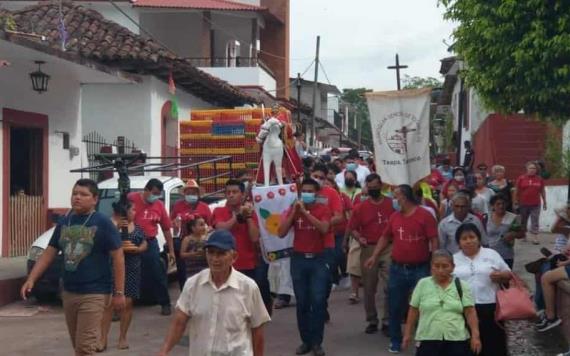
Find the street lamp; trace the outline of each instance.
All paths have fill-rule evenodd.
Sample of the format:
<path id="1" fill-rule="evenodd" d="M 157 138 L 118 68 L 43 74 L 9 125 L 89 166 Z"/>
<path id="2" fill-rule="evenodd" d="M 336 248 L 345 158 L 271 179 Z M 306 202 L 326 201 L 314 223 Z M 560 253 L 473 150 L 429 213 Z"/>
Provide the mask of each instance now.
<path id="1" fill-rule="evenodd" d="M 40 94 L 47 91 L 49 79 L 50 79 L 50 76 L 41 71 L 41 65 L 46 63 L 43 61 L 35 61 L 35 62 L 38 66 L 38 70 L 31 73 L 30 72 L 30 76 L 32 83 L 33 90 L 39 93 Z"/>

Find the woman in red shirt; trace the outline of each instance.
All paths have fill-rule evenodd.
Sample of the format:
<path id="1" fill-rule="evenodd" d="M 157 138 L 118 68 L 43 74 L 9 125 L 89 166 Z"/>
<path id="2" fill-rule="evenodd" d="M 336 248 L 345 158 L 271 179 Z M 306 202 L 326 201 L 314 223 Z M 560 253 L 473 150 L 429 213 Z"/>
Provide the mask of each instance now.
<path id="1" fill-rule="evenodd" d="M 531 161 L 526 164 L 526 173 L 518 177 L 516 181 L 515 188 L 514 201 L 519 207 L 521 219 L 521 224 L 525 230 L 530 216 L 531 226 L 530 232 L 532 237 L 532 243 L 538 246 L 538 234 L 541 199 L 542 197 L 542 206 L 545 211 L 547 208 L 547 204 L 545 194 L 545 186 L 544 181 L 538 174 L 538 168 L 536 162 Z"/>

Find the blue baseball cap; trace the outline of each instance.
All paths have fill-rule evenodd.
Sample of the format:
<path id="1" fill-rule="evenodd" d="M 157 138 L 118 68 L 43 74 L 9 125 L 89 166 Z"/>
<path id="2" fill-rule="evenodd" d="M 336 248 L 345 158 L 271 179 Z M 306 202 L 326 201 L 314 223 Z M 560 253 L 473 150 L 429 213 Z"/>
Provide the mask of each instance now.
<path id="1" fill-rule="evenodd" d="M 224 250 L 236 250 L 234 236 L 227 230 L 217 230 L 211 234 L 205 244 L 205 247 L 215 247 Z"/>

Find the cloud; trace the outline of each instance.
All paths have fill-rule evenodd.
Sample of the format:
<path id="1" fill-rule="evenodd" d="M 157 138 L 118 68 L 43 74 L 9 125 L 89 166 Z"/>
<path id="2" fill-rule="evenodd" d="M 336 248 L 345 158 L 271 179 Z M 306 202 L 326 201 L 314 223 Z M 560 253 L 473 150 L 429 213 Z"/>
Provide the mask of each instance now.
<path id="1" fill-rule="evenodd" d="M 443 9 L 437 7 L 437 0 L 400 0 L 396 1 L 378 0 L 291 0 L 291 76 L 296 76 L 296 72 L 302 72 L 313 59 L 315 52 L 316 36 L 321 35 L 321 60 L 331 82 L 341 88 L 352 87 L 366 87 L 378 90 L 390 90 L 396 87 L 396 74 L 385 67 L 393 64 L 395 54 L 399 52 L 401 64 L 410 66 L 401 73 L 413 76 L 430 76 L 439 78 L 440 59 L 448 56 L 447 47 L 442 41 L 449 40 L 453 25 L 443 19 Z M 307 79 L 313 79 L 314 68 L 303 77 Z M 321 70 L 319 81 L 326 81 Z"/>

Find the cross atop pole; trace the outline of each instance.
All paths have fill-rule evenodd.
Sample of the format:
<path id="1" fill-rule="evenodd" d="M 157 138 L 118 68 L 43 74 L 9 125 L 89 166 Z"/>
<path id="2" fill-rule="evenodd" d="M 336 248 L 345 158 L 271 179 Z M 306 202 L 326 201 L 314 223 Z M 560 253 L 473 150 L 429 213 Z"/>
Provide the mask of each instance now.
<path id="1" fill-rule="evenodd" d="M 396 70 L 397 82 L 397 90 L 401 90 L 400 77 L 400 69 L 404 69 L 409 67 L 406 65 L 400 65 L 399 59 L 399 55 L 397 54 L 396 53 L 395 60 L 395 66 L 388 66 L 387 69 L 394 69 Z"/>

